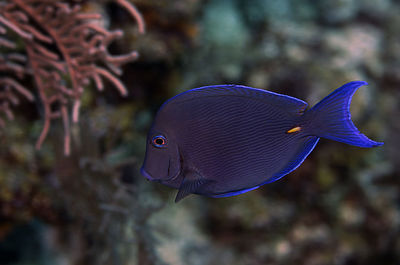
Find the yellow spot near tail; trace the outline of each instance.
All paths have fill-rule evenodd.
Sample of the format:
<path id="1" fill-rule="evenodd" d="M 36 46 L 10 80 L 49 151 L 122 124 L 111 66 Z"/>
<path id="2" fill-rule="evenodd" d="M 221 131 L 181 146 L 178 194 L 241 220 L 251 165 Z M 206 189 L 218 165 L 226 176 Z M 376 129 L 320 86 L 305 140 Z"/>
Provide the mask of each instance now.
<path id="1" fill-rule="evenodd" d="M 299 126 L 295 127 L 287 131 L 287 133 L 292 133 L 297 132 L 301 130 L 301 127 L 297 127 Z"/>

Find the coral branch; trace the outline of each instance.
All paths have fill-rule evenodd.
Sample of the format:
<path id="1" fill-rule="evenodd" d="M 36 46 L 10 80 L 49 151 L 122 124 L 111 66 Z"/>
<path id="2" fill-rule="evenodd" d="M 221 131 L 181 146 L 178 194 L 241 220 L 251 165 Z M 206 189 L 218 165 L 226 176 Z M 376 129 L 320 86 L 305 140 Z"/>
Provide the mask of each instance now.
<path id="1" fill-rule="evenodd" d="M 1 15 L 0 16 L 0 23 L 2 23 L 6 26 L 8 27 L 16 33 L 20 35 L 22 37 L 27 39 L 31 39 L 33 38 L 32 34 L 26 32 L 22 30 L 21 29 L 21 28 L 16 25 L 15 25 L 8 20 L 6 19 Z"/>
<path id="2" fill-rule="evenodd" d="M 4 38 L 0 38 L 0 46 L 3 46 L 11 49 L 15 48 L 15 44 L 11 41 L 8 40 Z"/>
<path id="3" fill-rule="evenodd" d="M 65 105 L 61 107 L 61 114 L 63 122 L 64 128 L 64 152 L 67 157 L 70 153 L 70 127 L 68 111 L 66 106 Z"/>
<path id="4" fill-rule="evenodd" d="M 4 72 L 6 74 L 5 77 L 0 77 L 0 113 L 5 115 L 8 120 L 12 120 L 14 116 L 12 112 L 11 107 L 19 104 L 18 94 L 30 101 L 34 101 L 34 96 L 29 90 L 14 79 L 10 76 L 14 75 L 19 78 L 22 78 L 26 73 L 26 69 L 19 63 L 24 63 L 26 60 L 25 56 L 15 53 L 11 53 L 7 55 L 0 55 L 0 72 Z M 0 127 L 4 127 L 5 123 L 3 119 L 0 115 Z M 16 95 L 13 91 L 17 92 Z M 14 43 L 10 41 L 12 44 Z"/>
<path id="5" fill-rule="evenodd" d="M 26 97 L 29 101 L 33 101 L 34 99 L 34 97 L 32 93 L 24 87 L 14 80 L 10 78 L 1 78 L 0 81 L 0 86 L 2 85 L 12 87 L 16 90 L 21 94 Z"/>
<path id="6" fill-rule="evenodd" d="M 73 122 L 76 123 L 79 121 L 79 112 L 81 104 L 81 101 L 78 99 L 74 102 L 72 115 L 73 119 Z"/>
<path id="7" fill-rule="evenodd" d="M 105 77 L 115 85 L 116 87 L 120 92 L 122 96 L 126 96 L 128 94 L 127 90 L 124 85 L 118 78 L 114 77 L 111 73 L 104 69 L 97 67 L 96 70 L 96 72 Z"/>
<path id="8" fill-rule="evenodd" d="M 29 32 L 37 39 L 43 42 L 50 44 L 52 43 L 52 39 L 46 36 L 33 27 L 29 25 L 24 25 L 23 28 L 25 31 Z"/>
<path id="9" fill-rule="evenodd" d="M 125 0 L 116 0 L 116 2 L 127 10 L 133 17 L 137 22 L 138 24 L 139 32 L 141 33 L 145 33 L 145 25 L 144 20 L 141 14 L 140 13 L 132 4 Z"/>

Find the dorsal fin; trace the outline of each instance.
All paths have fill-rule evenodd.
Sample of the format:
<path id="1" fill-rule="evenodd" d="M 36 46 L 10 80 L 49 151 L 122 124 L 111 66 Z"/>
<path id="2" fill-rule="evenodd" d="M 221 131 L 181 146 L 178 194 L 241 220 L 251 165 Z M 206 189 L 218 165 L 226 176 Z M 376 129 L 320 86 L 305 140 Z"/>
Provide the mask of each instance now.
<path id="1" fill-rule="evenodd" d="M 307 107 L 307 103 L 302 100 L 292 97 L 268 91 L 250 87 L 238 85 L 217 85 L 213 86 L 206 86 L 189 90 L 178 95 L 168 100 L 165 105 L 172 102 L 177 103 L 183 102 L 196 99 L 203 97 L 231 96 L 246 97 L 263 101 L 270 105 L 276 106 L 284 109 L 290 112 L 300 113 Z"/>

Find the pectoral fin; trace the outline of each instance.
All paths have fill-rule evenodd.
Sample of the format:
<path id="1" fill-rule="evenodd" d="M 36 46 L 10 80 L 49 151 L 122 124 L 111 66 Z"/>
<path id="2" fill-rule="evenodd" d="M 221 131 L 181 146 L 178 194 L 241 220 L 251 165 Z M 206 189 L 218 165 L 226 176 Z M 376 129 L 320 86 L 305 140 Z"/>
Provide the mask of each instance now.
<path id="1" fill-rule="evenodd" d="M 192 179 L 185 177 L 180 187 L 175 199 L 175 203 L 178 202 L 187 196 L 193 193 L 197 193 L 205 186 L 211 183 L 215 182 L 216 181 L 209 180 L 202 178 Z"/>

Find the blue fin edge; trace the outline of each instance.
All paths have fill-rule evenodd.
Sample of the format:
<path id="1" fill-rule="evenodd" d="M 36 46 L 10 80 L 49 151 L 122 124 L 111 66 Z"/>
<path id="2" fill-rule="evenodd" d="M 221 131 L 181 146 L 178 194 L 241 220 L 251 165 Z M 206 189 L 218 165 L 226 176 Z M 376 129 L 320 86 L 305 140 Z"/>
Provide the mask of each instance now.
<path id="1" fill-rule="evenodd" d="M 271 183 L 278 180 L 296 169 L 302 164 L 307 157 L 312 151 L 314 149 L 320 138 L 318 137 L 313 137 L 305 143 L 305 147 L 300 154 L 296 155 L 297 158 L 290 162 L 286 168 L 279 172 L 275 176 L 260 185 Z"/>
<path id="2" fill-rule="evenodd" d="M 210 195 L 209 196 L 209 197 L 216 198 L 230 197 L 233 196 L 245 193 L 252 190 L 259 188 L 262 184 L 261 185 L 250 188 L 240 190 L 236 191 L 229 192 L 220 194 Z"/>

